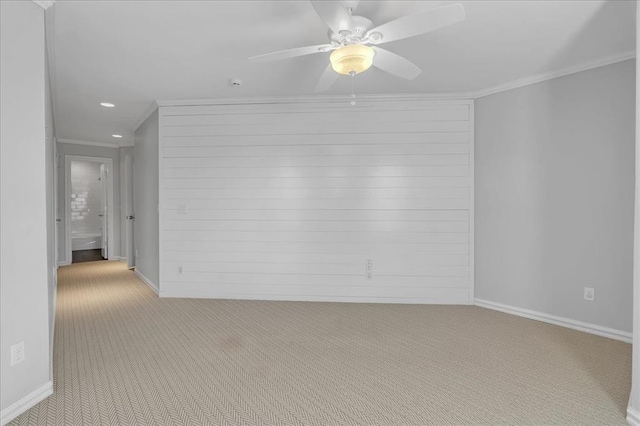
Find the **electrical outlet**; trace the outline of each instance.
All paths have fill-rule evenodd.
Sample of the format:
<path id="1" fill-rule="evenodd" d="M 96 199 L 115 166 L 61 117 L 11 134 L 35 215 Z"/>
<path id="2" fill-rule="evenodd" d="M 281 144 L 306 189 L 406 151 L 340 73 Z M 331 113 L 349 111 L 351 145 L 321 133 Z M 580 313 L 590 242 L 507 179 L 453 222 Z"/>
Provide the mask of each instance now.
<path id="1" fill-rule="evenodd" d="M 584 289 L 584 299 L 588 301 L 594 301 L 595 296 L 595 292 L 594 288 L 590 288 L 586 287 Z"/>
<path id="2" fill-rule="evenodd" d="M 12 366 L 21 362 L 25 360 L 25 354 L 24 341 L 18 343 L 11 346 L 11 366 Z"/>
<path id="3" fill-rule="evenodd" d="M 183 266 L 179 265 L 181 266 L 178 266 L 178 272 L 179 274 L 183 274 Z"/>
<path id="4" fill-rule="evenodd" d="M 177 212 L 179 214 L 187 214 L 187 212 L 188 206 L 185 204 L 180 204 L 182 205 L 178 205 Z"/>
<path id="5" fill-rule="evenodd" d="M 373 262 L 371 259 L 367 259 L 365 262 L 365 268 L 366 278 L 367 280 L 371 280 L 372 279 L 373 267 Z"/>

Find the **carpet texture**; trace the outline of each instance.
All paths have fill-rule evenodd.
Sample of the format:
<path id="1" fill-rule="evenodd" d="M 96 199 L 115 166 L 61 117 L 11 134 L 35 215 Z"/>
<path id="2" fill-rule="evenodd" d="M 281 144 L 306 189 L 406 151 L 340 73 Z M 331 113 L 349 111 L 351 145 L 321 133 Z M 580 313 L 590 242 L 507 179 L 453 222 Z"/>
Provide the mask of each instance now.
<path id="1" fill-rule="evenodd" d="M 195 425 L 204 424 L 255 425 L 299 424 L 312 425 L 467 425 L 495 424 L 540 425 L 624 425 L 631 373 L 631 345 L 473 306 L 442 306 L 160 299 L 120 262 L 94 262 L 60 268 L 54 354 L 54 394 L 13 421 L 11 425 Z"/>

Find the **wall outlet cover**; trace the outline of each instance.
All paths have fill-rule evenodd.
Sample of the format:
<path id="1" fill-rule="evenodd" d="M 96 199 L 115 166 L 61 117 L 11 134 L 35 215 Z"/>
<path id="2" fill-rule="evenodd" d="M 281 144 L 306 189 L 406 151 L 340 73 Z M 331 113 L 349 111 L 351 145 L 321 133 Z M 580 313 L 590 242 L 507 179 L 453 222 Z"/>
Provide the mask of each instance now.
<path id="1" fill-rule="evenodd" d="M 372 279 L 373 266 L 373 262 L 371 259 L 367 259 L 365 262 L 365 271 L 367 281 Z"/>
<path id="2" fill-rule="evenodd" d="M 595 296 L 595 292 L 594 288 L 590 288 L 586 287 L 584 289 L 584 299 L 588 301 L 594 301 Z"/>
<path id="3" fill-rule="evenodd" d="M 11 366 L 12 366 L 21 362 L 25 360 L 25 354 L 24 341 L 22 341 L 11 346 Z"/>

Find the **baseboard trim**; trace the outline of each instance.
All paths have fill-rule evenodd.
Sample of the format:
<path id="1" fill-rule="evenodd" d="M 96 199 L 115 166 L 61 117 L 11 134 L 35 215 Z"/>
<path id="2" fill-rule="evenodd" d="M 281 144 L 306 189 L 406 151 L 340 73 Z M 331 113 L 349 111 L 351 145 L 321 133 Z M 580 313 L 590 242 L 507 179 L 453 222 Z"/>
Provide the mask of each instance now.
<path id="1" fill-rule="evenodd" d="M 271 294 L 241 294 L 221 293 L 205 289 L 183 288 L 175 288 L 161 291 L 159 295 L 162 298 L 182 298 L 205 299 L 228 300 L 248 300 L 271 301 L 294 302 L 324 302 L 347 303 L 374 303 L 397 304 L 409 304 L 418 305 L 422 304 L 443 305 L 474 305 L 467 299 L 458 299 L 454 298 L 446 299 L 439 299 L 388 297 L 371 297 L 327 296 L 299 295 Z"/>
<path id="2" fill-rule="evenodd" d="M 71 265 L 71 262 L 64 261 L 60 261 L 59 263 L 58 261 L 58 267 L 64 266 L 68 266 Z"/>
<path id="3" fill-rule="evenodd" d="M 56 314 L 57 312 L 57 287 L 58 283 L 57 276 L 57 269 L 56 267 L 54 278 L 53 296 L 52 309 L 53 310 L 52 317 L 52 323 L 50 329 L 50 346 L 49 350 L 50 372 L 50 378 L 52 382 L 53 376 L 54 372 L 53 365 L 54 342 L 55 334 Z"/>
<path id="4" fill-rule="evenodd" d="M 2 410 L 0 414 L 0 424 L 3 426 L 5 425 L 35 405 L 49 396 L 53 393 L 53 384 L 51 380 L 44 384 L 44 385 Z"/>
<path id="5" fill-rule="evenodd" d="M 640 412 L 631 407 L 627 407 L 627 415 L 626 420 L 629 425 L 634 426 L 640 426 Z"/>
<path id="6" fill-rule="evenodd" d="M 140 273 L 138 269 L 134 270 L 135 275 L 139 278 L 148 286 L 158 295 L 160 295 L 158 287 L 150 280 L 145 276 L 141 273 Z"/>
<path id="7" fill-rule="evenodd" d="M 567 318 L 552 315 L 499 303 L 476 298 L 475 305 L 481 307 L 498 311 L 526 318 L 543 322 L 568 328 L 629 343 L 632 343 L 632 333 L 617 330 Z"/>

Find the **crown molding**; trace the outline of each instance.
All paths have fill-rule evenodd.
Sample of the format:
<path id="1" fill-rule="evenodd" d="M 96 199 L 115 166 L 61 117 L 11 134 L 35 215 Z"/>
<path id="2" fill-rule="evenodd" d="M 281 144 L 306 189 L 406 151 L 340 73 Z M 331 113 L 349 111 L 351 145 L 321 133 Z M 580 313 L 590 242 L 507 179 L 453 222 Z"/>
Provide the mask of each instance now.
<path id="1" fill-rule="evenodd" d="M 158 102 L 154 100 L 151 103 L 136 122 L 133 127 L 132 129 L 132 133 L 134 133 L 155 111 L 158 107 L 159 106 Z"/>
<path id="2" fill-rule="evenodd" d="M 538 74 L 519 79 L 493 87 L 475 92 L 473 98 L 475 99 L 526 86 L 549 80 L 608 65 L 610 65 L 632 59 L 636 57 L 636 51 L 631 51 L 620 54 L 614 55 L 594 61 L 588 62 L 577 66 L 566 68 L 552 72 Z"/>
<path id="3" fill-rule="evenodd" d="M 32 0 L 32 2 L 39 6 L 43 9 L 46 10 L 55 4 L 55 0 L 47 0 L 49 1 L 41 0 Z"/>
<path id="4" fill-rule="evenodd" d="M 75 140 L 67 139 L 57 138 L 57 142 L 61 143 L 70 144 L 101 147 L 106 148 L 120 148 L 121 146 L 114 144 L 98 142 L 86 141 Z"/>
<path id="5" fill-rule="evenodd" d="M 457 103 L 464 101 L 471 102 L 476 99 L 506 91 L 516 89 L 541 82 L 629 60 L 636 57 L 636 51 L 629 51 L 607 57 L 594 61 L 552 72 L 536 74 L 482 90 L 465 92 L 428 93 L 410 94 L 364 94 L 356 96 L 358 101 L 432 101 L 441 103 L 450 101 Z M 342 103 L 351 99 L 346 95 L 320 95 L 310 96 L 288 96 L 219 98 L 201 99 L 157 100 L 152 102 L 134 125 L 133 130 L 137 130 L 144 121 L 159 107 L 220 105 L 283 104 L 298 104 L 313 103 L 317 104 L 330 103 Z"/>

